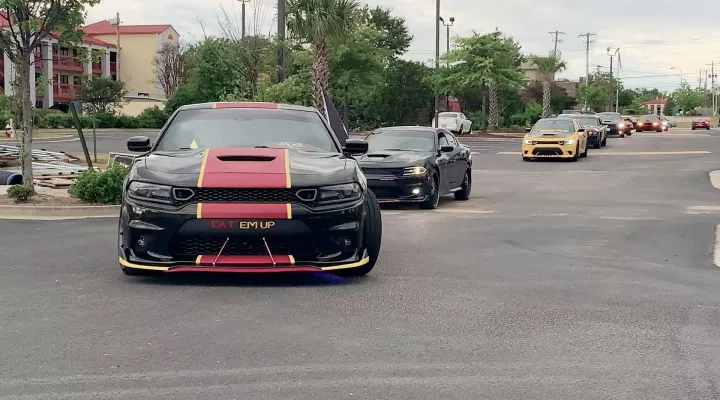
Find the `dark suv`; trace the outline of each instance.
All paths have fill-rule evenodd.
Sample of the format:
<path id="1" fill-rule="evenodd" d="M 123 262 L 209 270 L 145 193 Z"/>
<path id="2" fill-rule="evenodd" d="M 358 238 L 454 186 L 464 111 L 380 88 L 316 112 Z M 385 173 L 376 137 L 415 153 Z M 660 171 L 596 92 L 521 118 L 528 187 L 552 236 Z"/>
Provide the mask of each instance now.
<path id="1" fill-rule="evenodd" d="M 619 136 L 621 138 L 625 137 L 625 124 L 628 123 L 622 119 L 621 114 L 615 112 L 605 112 L 599 113 L 597 115 L 607 127 L 607 135 Z"/>

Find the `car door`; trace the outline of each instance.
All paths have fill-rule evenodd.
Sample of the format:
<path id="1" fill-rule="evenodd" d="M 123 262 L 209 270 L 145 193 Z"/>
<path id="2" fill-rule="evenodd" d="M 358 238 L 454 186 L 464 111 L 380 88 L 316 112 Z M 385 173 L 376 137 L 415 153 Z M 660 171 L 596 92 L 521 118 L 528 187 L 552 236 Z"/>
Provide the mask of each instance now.
<path id="1" fill-rule="evenodd" d="M 453 152 L 440 152 L 441 147 L 451 145 L 447 139 L 443 131 L 438 131 L 437 136 L 438 155 L 437 160 L 440 171 L 440 191 L 443 192 L 448 190 L 452 184 L 451 177 L 454 166 L 453 163 Z"/>
<path id="2" fill-rule="evenodd" d="M 449 180 L 455 187 L 461 184 L 466 170 L 469 163 L 469 151 L 467 151 L 462 147 L 457 139 L 452 133 L 446 132 L 445 135 L 450 145 L 454 146 L 455 149 L 451 157 L 452 161 L 451 163 L 452 171 Z"/>

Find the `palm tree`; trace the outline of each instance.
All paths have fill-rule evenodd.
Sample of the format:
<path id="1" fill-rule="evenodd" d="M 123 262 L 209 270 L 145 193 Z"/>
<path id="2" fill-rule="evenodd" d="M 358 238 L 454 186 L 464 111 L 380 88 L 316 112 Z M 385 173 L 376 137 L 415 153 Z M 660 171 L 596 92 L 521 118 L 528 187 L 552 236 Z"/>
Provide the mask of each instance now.
<path id="1" fill-rule="evenodd" d="M 312 46 L 313 56 L 313 61 L 310 72 L 312 100 L 313 106 L 323 113 L 325 112 L 323 97 L 323 91 L 329 92 L 328 42 L 343 39 L 349 35 L 355 27 L 361 4 L 356 0 L 286 0 L 286 22 L 288 30 L 291 36 Z"/>
<path id="2" fill-rule="evenodd" d="M 543 102 L 542 117 L 543 118 L 547 117 L 550 113 L 551 89 L 551 84 L 555 74 L 564 70 L 567 66 L 565 62 L 555 55 L 551 55 L 549 56 L 531 56 L 530 59 L 538 68 L 538 72 L 544 75 L 544 79 L 542 83 L 543 87 L 542 104 Z"/>

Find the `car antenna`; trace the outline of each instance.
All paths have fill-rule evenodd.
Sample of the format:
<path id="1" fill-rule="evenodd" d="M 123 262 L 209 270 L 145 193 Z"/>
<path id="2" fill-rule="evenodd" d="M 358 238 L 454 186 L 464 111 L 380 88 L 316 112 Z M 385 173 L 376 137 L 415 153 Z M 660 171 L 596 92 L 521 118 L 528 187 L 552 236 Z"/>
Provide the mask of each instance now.
<path id="1" fill-rule="evenodd" d="M 268 244 L 264 236 L 262 239 L 264 243 L 266 249 L 270 257 L 274 268 L 276 265 L 276 263 L 274 258 L 271 252 Z"/>
<path id="2" fill-rule="evenodd" d="M 221 255 L 224 249 L 230 238 L 228 237 L 227 236 L 226 240 L 221 248 L 212 264 L 214 268 L 216 265 L 216 263 Z"/>

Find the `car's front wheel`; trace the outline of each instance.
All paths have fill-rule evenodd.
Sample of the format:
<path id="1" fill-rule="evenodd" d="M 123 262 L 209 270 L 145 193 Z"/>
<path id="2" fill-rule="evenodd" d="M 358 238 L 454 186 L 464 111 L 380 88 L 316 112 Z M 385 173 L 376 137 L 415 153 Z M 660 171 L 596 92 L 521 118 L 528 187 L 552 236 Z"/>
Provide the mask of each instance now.
<path id="1" fill-rule="evenodd" d="M 431 178 L 429 182 L 430 186 L 430 192 L 427 200 L 421 203 L 421 207 L 425 209 L 435 209 L 439 202 L 439 174 L 435 169 L 432 174 Z"/>
<path id="2" fill-rule="evenodd" d="M 367 251 L 369 261 L 365 264 L 357 267 L 340 270 L 335 271 L 335 274 L 341 276 L 363 276 L 369 273 L 374 267 L 378 258 L 380 250 L 382 238 L 382 218 L 379 204 L 376 197 L 369 188 L 366 193 L 365 205 L 367 210 L 363 226 L 363 236 L 364 246 Z"/>

